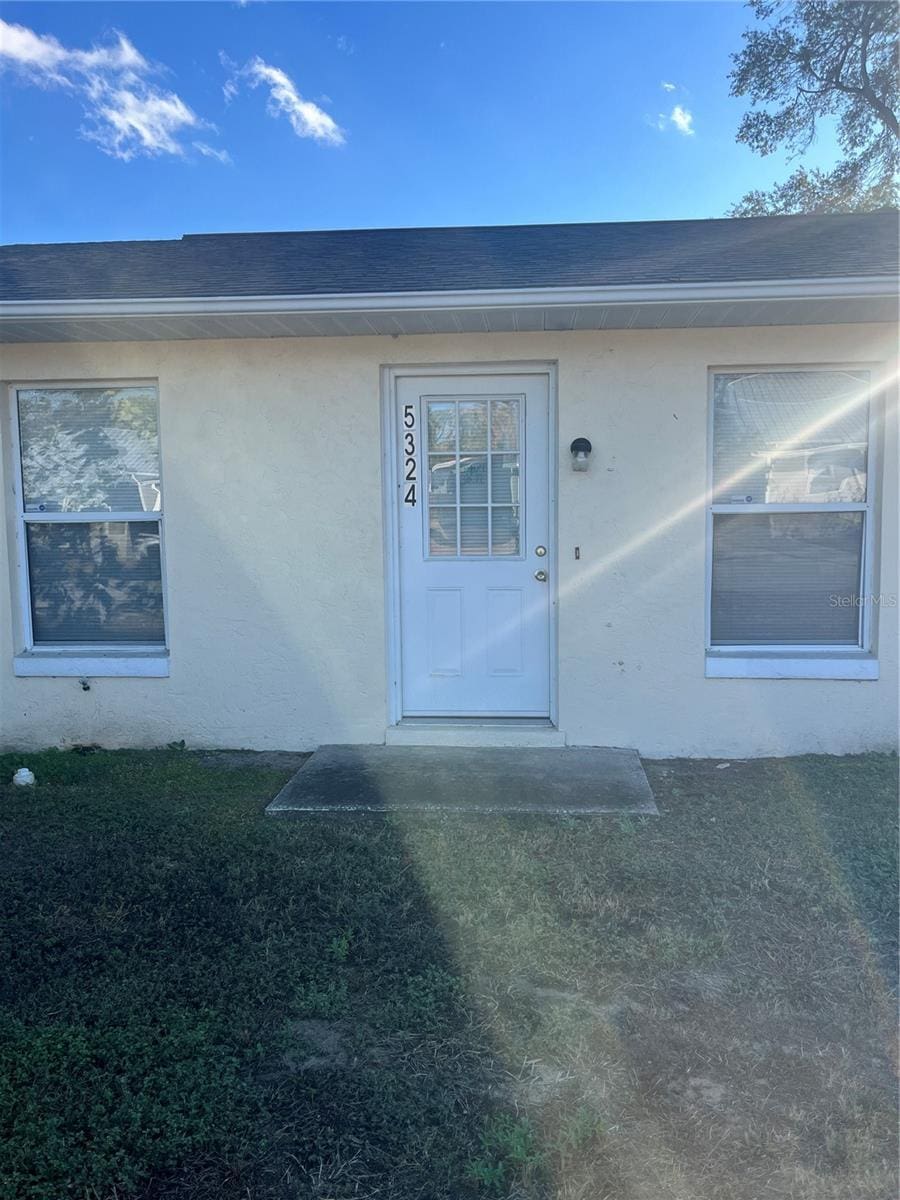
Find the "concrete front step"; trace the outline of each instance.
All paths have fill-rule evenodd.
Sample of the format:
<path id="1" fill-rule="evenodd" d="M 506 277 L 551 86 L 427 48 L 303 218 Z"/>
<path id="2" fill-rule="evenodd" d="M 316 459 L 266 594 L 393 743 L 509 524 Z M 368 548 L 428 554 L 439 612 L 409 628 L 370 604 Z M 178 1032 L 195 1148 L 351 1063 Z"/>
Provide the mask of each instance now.
<path id="1" fill-rule="evenodd" d="M 430 811 L 466 813 L 524 813 L 590 815 L 606 813 L 656 815 L 658 811 L 637 751 L 612 748 L 544 748 L 335 745 L 320 747 L 266 808 L 268 814 L 282 816 L 305 812 L 374 811 Z"/>
<path id="2" fill-rule="evenodd" d="M 490 721 L 409 721 L 387 728 L 384 741 L 387 746 L 476 748 L 480 747 L 565 748 L 565 734 L 547 722 L 513 721 L 494 720 Z"/>

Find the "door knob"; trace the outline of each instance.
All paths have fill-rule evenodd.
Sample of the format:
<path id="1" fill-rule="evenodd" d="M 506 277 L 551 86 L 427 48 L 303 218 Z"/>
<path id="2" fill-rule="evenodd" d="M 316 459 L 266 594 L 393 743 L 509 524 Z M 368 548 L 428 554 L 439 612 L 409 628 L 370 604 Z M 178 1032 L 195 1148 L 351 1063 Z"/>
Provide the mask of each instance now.
<path id="1" fill-rule="evenodd" d="M 534 577 L 537 581 L 542 582 L 546 582 L 548 578 L 547 572 L 539 569 L 534 572 Z"/>

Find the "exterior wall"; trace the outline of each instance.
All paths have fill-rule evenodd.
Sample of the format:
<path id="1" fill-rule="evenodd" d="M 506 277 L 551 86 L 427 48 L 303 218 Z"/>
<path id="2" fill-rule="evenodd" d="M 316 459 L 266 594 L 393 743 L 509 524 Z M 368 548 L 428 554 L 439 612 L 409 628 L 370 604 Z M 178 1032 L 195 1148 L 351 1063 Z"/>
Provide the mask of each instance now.
<path id="1" fill-rule="evenodd" d="M 6 381 L 159 379 L 171 676 L 167 679 L 95 679 L 86 693 L 76 679 L 13 677 L 16 590 L 8 537 L 0 539 L 0 745 L 27 748 L 87 741 L 110 745 L 156 745 L 184 738 L 189 746 L 300 749 L 327 742 L 381 742 L 386 726 L 385 607 L 379 371 L 380 364 L 556 360 L 559 365 L 559 719 L 571 743 L 632 746 L 649 756 L 692 755 L 738 756 L 889 749 L 897 741 L 898 645 L 896 608 L 879 612 L 879 681 L 709 680 L 704 677 L 705 513 L 708 366 L 889 361 L 896 334 L 890 326 L 823 327 L 197 342 L 22 345 L 4 347 L 1 373 Z M 874 591 L 896 594 L 898 527 L 896 407 L 891 408 L 882 442 L 880 549 Z M 583 475 L 569 470 L 568 443 L 581 434 L 594 442 L 591 468 Z M 11 498 L 9 421 L 3 420 L 3 498 Z"/>

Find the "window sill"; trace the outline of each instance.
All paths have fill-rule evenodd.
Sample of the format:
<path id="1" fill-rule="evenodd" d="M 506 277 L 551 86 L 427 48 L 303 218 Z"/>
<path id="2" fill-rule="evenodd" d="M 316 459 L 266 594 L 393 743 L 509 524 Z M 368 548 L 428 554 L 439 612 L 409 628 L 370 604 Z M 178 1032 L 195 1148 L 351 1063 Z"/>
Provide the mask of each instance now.
<path id="1" fill-rule="evenodd" d="M 169 676 L 169 657 L 167 651 L 125 651 L 86 653 L 72 653 L 61 650 L 31 650 L 14 656 L 14 675 L 22 677 L 145 677 L 160 678 Z"/>
<path id="2" fill-rule="evenodd" d="M 849 651 L 845 653 L 831 651 L 799 653 L 753 652 L 706 651 L 706 678 L 808 679 L 837 680 L 878 680 L 879 666 L 877 658 L 870 653 Z"/>

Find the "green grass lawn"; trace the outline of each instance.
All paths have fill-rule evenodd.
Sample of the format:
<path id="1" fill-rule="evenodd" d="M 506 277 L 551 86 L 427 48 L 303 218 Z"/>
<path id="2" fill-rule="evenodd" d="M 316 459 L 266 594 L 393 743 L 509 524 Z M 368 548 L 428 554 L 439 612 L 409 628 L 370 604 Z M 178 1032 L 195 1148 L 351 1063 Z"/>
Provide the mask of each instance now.
<path id="1" fill-rule="evenodd" d="M 0 1197 L 4 1200 L 124 1200 L 129 1197 L 253 1200 L 512 1197 L 569 1200 L 883 1200 L 896 1194 L 892 981 L 895 941 L 897 759 L 877 756 L 736 762 L 647 763 L 662 816 L 646 819 L 347 814 L 275 821 L 261 812 L 288 774 L 269 765 L 176 751 L 0 755 Z M 5 782 L 27 760 L 39 785 L 24 793 Z"/>

